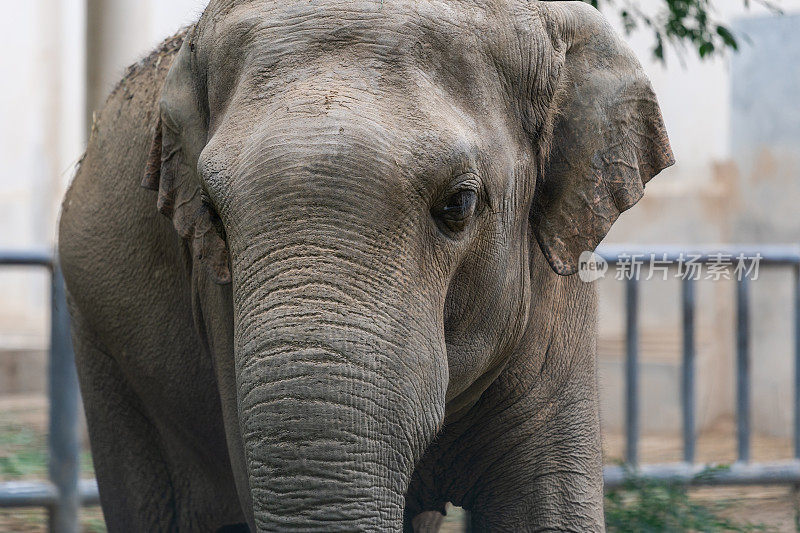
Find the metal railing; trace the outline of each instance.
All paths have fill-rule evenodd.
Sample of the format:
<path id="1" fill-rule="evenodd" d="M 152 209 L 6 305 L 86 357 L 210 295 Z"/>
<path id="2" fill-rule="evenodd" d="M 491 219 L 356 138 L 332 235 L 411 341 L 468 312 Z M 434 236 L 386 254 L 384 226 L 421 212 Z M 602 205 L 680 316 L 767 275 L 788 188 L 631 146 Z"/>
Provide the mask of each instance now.
<path id="1" fill-rule="evenodd" d="M 661 247 L 645 250 L 622 247 L 602 247 L 597 253 L 609 263 L 615 264 L 623 257 L 650 257 L 652 253 L 660 260 L 678 262 L 687 253 L 699 256 L 695 262 L 710 263 L 717 254 L 760 256 L 761 266 L 788 266 L 793 268 L 795 283 L 793 289 L 794 309 L 794 460 L 769 463 L 750 463 L 750 349 L 749 304 L 750 282 L 745 278 L 736 282 L 737 320 L 736 348 L 738 461 L 727 469 L 713 470 L 710 474 L 701 476 L 711 465 L 695 464 L 695 281 L 682 280 L 682 302 L 683 352 L 680 390 L 682 407 L 684 462 L 672 464 L 639 465 L 639 371 L 638 324 L 639 280 L 634 277 L 626 281 L 626 322 L 625 395 L 626 446 L 624 466 L 605 466 L 604 473 L 606 489 L 622 485 L 632 470 L 644 478 L 684 483 L 729 485 L 746 484 L 800 484 L 800 248 L 786 246 L 730 247 L 694 251 L 676 247 Z M 100 502 L 95 480 L 79 480 L 79 460 L 80 454 L 79 421 L 80 400 L 70 335 L 63 280 L 51 254 L 46 252 L 0 252 L 0 266 L 27 266 L 49 269 L 52 281 L 51 334 L 49 356 L 49 481 L 0 483 L 0 507 L 45 507 L 49 510 L 50 530 L 59 533 L 78 532 L 78 512 L 81 505 L 95 505 Z"/>
<path id="2" fill-rule="evenodd" d="M 79 509 L 81 505 L 92 505 L 100 502 L 95 480 L 80 480 L 80 398 L 69 327 L 69 317 L 66 303 L 63 279 L 51 253 L 44 251 L 24 252 L 0 252 L 0 266 L 21 266 L 47 269 L 51 275 L 51 325 L 48 369 L 49 431 L 48 435 L 49 481 L 25 481 L 0 483 L 0 508 L 46 507 L 49 515 L 49 530 L 58 533 L 77 533 Z"/>
<path id="3" fill-rule="evenodd" d="M 626 320 L 625 387 L 625 464 L 621 466 L 605 466 L 604 471 L 606 489 L 621 486 L 632 471 L 644 478 L 685 483 L 714 485 L 763 484 L 800 484 L 800 246 L 719 247 L 693 250 L 682 247 L 661 246 L 645 250 L 627 247 L 607 246 L 598 250 L 598 255 L 611 264 L 617 264 L 623 256 L 628 262 L 632 258 L 649 259 L 653 257 L 660 262 L 678 264 L 690 256 L 696 264 L 710 264 L 722 257 L 759 257 L 759 267 L 789 266 L 793 271 L 794 283 L 792 290 L 794 305 L 794 425 L 793 429 L 794 459 L 768 463 L 750 463 L 751 428 L 750 419 L 750 287 L 753 282 L 746 275 L 736 280 L 736 432 L 738 460 L 728 468 L 718 469 L 714 465 L 695 464 L 696 435 L 695 430 L 695 307 L 695 279 L 682 279 L 681 297 L 683 338 L 680 388 L 683 442 L 683 463 L 639 465 L 639 314 L 638 309 L 640 280 L 634 275 L 625 279 Z"/>

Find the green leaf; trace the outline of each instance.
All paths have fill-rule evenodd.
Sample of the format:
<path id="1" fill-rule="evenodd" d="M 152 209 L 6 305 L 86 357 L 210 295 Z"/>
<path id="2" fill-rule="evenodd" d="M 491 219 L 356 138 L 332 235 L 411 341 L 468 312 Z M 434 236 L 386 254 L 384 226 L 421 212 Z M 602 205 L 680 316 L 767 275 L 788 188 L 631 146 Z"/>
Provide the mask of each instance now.
<path id="1" fill-rule="evenodd" d="M 716 29 L 718 35 L 722 38 L 726 45 L 730 47 L 735 50 L 739 50 L 737 40 L 733 34 L 724 26 L 718 25 Z"/>
<path id="2" fill-rule="evenodd" d="M 714 6 L 727 0 L 657 0 L 652 3 L 654 10 L 646 10 L 640 7 L 640 3 L 635 1 L 616 2 L 612 0 L 582 0 L 597 8 L 616 5 L 616 10 L 625 31 L 629 34 L 640 28 L 646 28 L 653 32 L 655 42 L 652 50 L 654 57 L 663 63 L 665 62 L 665 50 L 667 43 L 681 53 L 686 45 L 696 50 L 699 56 L 704 59 L 713 57 L 727 50 L 739 51 L 738 40 L 726 26 L 716 20 Z M 772 0 L 741 0 L 745 8 L 750 9 L 753 4 L 763 5 L 776 14 L 783 14 L 781 8 Z"/>
<path id="3" fill-rule="evenodd" d="M 607 529 L 610 533 L 619 532 L 666 532 L 689 531 L 728 531 L 747 532 L 768 530 L 764 524 L 751 524 L 734 521 L 721 516 L 721 512 L 735 504 L 734 501 L 701 502 L 693 500 L 687 487 L 683 485 L 648 480 L 638 476 L 635 472 L 626 469 L 626 479 L 622 488 L 609 491 L 605 498 L 605 516 Z M 726 467 L 709 469 L 698 476 L 712 476 L 716 472 Z"/>

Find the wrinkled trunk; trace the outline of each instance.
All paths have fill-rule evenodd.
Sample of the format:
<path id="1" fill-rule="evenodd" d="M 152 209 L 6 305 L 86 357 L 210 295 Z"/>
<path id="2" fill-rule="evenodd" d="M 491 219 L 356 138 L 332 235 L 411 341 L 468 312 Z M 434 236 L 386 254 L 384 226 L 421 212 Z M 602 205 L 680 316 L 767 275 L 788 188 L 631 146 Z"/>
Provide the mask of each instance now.
<path id="1" fill-rule="evenodd" d="M 430 318 L 420 304 L 413 304 L 398 291 L 396 276 L 375 273 L 374 268 L 353 257 L 352 245 L 321 246 L 304 242 L 277 244 L 255 239 L 233 254 L 236 363 L 240 424 L 245 446 L 256 524 L 259 530 L 342 530 L 401 531 L 405 493 L 413 468 L 442 420 L 447 373 L 442 341 L 431 343 Z"/>

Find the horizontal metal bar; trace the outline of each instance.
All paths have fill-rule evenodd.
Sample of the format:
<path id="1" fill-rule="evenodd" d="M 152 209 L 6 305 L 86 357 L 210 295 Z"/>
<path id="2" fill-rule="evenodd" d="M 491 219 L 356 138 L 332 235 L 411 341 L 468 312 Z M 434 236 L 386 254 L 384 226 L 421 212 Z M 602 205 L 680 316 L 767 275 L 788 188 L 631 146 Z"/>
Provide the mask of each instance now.
<path id="1" fill-rule="evenodd" d="M 18 482 L 7 482 L 0 484 L 0 507 L 47 507 L 53 505 L 57 500 L 57 489 L 52 483 L 44 481 L 42 482 L 29 482 L 22 481 Z"/>
<path id="2" fill-rule="evenodd" d="M 666 253 L 666 261 L 675 262 L 690 255 L 699 255 L 695 262 L 702 263 L 717 260 L 717 254 L 736 256 L 743 254 L 749 258 L 760 254 L 762 263 L 775 264 L 800 264 L 800 246 L 792 245 L 706 245 L 698 247 L 690 247 L 670 245 L 650 245 L 646 247 L 638 245 L 624 245 L 605 245 L 597 248 L 597 254 L 607 261 L 613 263 L 619 261 L 619 255 L 649 257 L 653 254 L 661 261 Z M 32 265 L 51 266 L 53 262 L 53 255 L 52 250 L 42 248 L 29 250 L 0 250 L 0 265 Z"/>
<path id="3" fill-rule="evenodd" d="M 636 478 L 669 483 L 677 483 L 700 486 L 717 485 L 767 485 L 800 484 L 800 460 L 785 461 L 765 463 L 735 463 L 726 468 L 721 468 L 711 465 L 680 463 L 643 465 L 633 474 L 621 466 L 605 466 L 604 471 L 605 490 L 622 487 L 632 474 Z"/>
<path id="4" fill-rule="evenodd" d="M 760 264 L 785 265 L 793 265 L 800 264 L 800 246 L 787 245 L 705 245 L 696 247 L 678 246 L 671 245 L 667 246 L 650 245 L 646 246 L 620 244 L 622 245 L 605 245 L 598 248 L 596 253 L 609 263 L 615 263 L 619 261 L 620 256 L 626 257 L 649 258 L 653 255 L 658 261 L 677 262 L 691 258 L 695 263 L 702 263 L 715 262 L 719 260 L 719 254 L 727 255 L 735 258 L 742 254 L 748 258 L 760 256 Z"/>
<path id="5" fill-rule="evenodd" d="M 54 261 L 52 249 L 41 249 L 19 250 L 0 250 L 0 265 L 5 266 L 41 266 L 51 268 Z"/>
<path id="6" fill-rule="evenodd" d="M 735 463 L 729 467 L 721 469 L 715 465 L 679 463 L 643 465 L 634 472 L 637 477 L 656 481 L 682 483 L 694 485 L 749 485 L 794 484 L 800 483 L 800 460 L 791 460 L 766 463 Z M 23 507 L 49 507 L 56 503 L 56 490 L 51 482 L 10 482 L 0 483 L 0 508 Z M 630 475 L 624 466 L 605 466 L 604 471 L 605 489 L 617 488 L 623 485 Z M 83 506 L 99 505 L 99 494 L 96 481 L 92 479 L 84 479 L 79 482 L 80 501 Z"/>
<path id="7" fill-rule="evenodd" d="M 0 508 L 11 508 L 52 507 L 58 502 L 58 493 L 55 485 L 48 481 L 15 481 L 0 483 Z M 79 481 L 79 495 L 81 506 L 93 506 L 99 504 L 99 494 L 96 480 L 92 479 Z"/>

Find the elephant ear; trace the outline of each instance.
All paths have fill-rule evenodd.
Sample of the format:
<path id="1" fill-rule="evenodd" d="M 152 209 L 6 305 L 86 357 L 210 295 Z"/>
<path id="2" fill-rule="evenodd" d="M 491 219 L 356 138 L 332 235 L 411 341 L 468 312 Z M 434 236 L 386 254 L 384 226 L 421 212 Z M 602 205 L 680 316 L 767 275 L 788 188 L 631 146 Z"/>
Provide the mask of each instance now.
<path id="1" fill-rule="evenodd" d="M 581 2 L 539 2 L 561 66 L 550 119 L 552 130 L 550 149 L 537 182 L 531 214 L 532 227 L 543 252 L 556 274 L 571 275 L 577 271 L 579 255 L 585 251 L 594 251 L 621 213 L 633 206 L 643 196 L 645 184 L 663 169 L 673 164 L 674 160 L 662 116 L 654 92 L 637 59 L 597 10 Z"/>
<path id="2" fill-rule="evenodd" d="M 205 196 L 196 172 L 198 156 L 205 145 L 207 133 L 190 74 L 190 45 L 186 40 L 175 58 L 166 79 L 161 100 L 160 113 L 141 186 L 158 192 L 157 207 L 160 212 L 172 220 L 175 230 L 189 244 L 192 254 L 194 268 L 206 268 L 214 281 L 219 284 L 228 284 L 231 280 L 228 251 L 221 224 L 215 213 L 204 200 Z"/>

